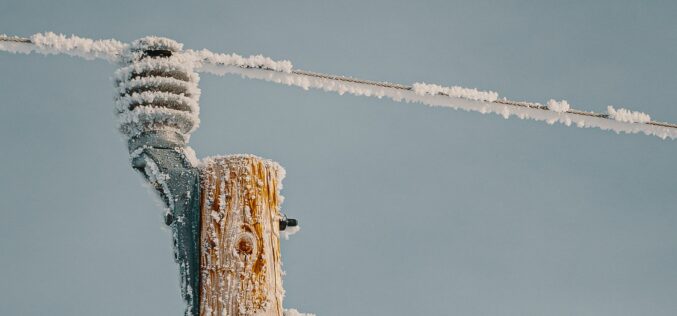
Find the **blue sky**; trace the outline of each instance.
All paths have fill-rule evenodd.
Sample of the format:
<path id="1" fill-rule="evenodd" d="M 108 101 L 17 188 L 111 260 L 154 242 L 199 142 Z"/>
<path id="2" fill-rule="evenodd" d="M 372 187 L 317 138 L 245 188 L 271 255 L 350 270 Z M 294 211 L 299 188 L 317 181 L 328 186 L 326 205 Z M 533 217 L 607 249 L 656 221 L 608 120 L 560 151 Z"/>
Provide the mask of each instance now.
<path id="1" fill-rule="evenodd" d="M 203 74 L 201 81 L 201 126 L 190 140 L 199 157 L 230 153 L 252 153 L 279 161 L 286 169 L 284 211 L 301 222 L 302 232 L 282 242 L 287 306 L 322 315 L 672 315 L 677 312 L 677 178 L 675 142 L 639 135 L 624 135 L 414 105 L 277 86 L 269 83 Z M 46 31 L 128 41 L 148 35 L 168 36 L 190 47 L 292 60 L 296 68 L 404 83 L 422 81 L 492 90 L 508 98 L 544 102 L 551 98 L 567 100 L 576 108 L 603 112 L 609 104 L 647 112 L 659 120 L 677 122 L 677 62 L 676 4 L 668 1 L 296 1 L 202 2 L 154 1 L 0 1 L 0 33 L 25 36 Z M 129 166 L 125 145 L 115 129 L 112 100 L 112 65 L 59 56 L 0 54 L 0 280 L 0 315 L 180 315 L 183 309 L 169 233 L 163 227 L 159 202 Z"/>

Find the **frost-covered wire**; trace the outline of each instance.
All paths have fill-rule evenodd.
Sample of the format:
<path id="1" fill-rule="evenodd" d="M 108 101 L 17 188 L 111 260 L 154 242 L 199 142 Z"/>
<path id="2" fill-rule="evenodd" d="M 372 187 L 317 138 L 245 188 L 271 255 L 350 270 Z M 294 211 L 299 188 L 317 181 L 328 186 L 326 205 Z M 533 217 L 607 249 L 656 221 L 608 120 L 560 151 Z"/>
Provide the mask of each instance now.
<path id="1" fill-rule="evenodd" d="M 4 35 L 0 35 L 0 50 L 16 53 L 21 53 L 28 54 L 32 52 L 40 53 L 45 55 L 56 54 L 64 54 L 83 58 L 87 60 L 102 59 L 112 62 L 119 60 L 121 53 L 128 45 L 113 39 L 105 40 L 95 40 L 79 37 L 74 35 L 68 36 L 48 32 L 35 34 L 28 38 L 21 38 Z"/>
<path id="2" fill-rule="evenodd" d="M 602 114 L 571 109 L 564 111 L 565 105 L 560 103 L 557 109 L 551 105 L 552 109 L 544 104 L 514 101 L 503 98 L 484 100 L 479 95 L 486 92 L 477 91 L 473 96 L 475 89 L 468 89 L 460 93 L 449 94 L 445 91 L 455 91 L 453 87 L 439 90 L 436 94 L 417 92 L 412 86 L 363 80 L 315 73 L 299 70 L 294 70 L 290 73 L 270 71 L 263 69 L 255 69 L 235 67 L 222 67 L 222 74 L 235 74 L 247 78 L 263 80 L 286 85 L 299 87 L 305 90 L 316 89 L 344 94 L 391 99 L 398 102 L 418 103 L 434 107 L 443 107 L 478 112 L 485 114 L 490 113 L 497 114 L 507 119 L 512 116 L 524 119 L 543 121 L 549 124 L 559 123 L 569 126 L 575 126 L 581 128 L 596 128 L 613 131 L 617 133 L 641 133 L 655 136 L 665 139 L 677 139 L 677 126 L 672 124 L 649 121 L 635 121 L 616 119 L 608 114 Z M 484 96 L 493 98 L 492 93 L 488 91 Z"/>
<path id="3" fill-rule="evenodd" d="M 199 51 L 187 50 L 184 54 L 191 57 L 194 61 L 199 72 L 206 72 L 219 75 L 222 74 L 223 67 L 232 66 L 243 68 L 255 68 L 281 72 L 290 73 L 293 67 L 291 63 L 286 60 L 280 61 L 276 61 L 270 58 L 260 55 L 256 55 L 248 57 L 244 57 L 236 54 L 224 54 L 214 53 L 208 50 L 204 49 Z"/>
<path id="4" fill-rule="evenodd" d="M 647 123 L 651 121 L 650 115 L 641 112 L 628 110 L 623 108 L 615 109 L 610 104 L 607 108 L 607 110 L 609 117 L 617 121 L 623 122 L 634 123 Z"/>
<path id="5" fill-rule="evenodd" d="M 382 98 L 388 98 L 393 100 L 486 113 L 493 113 L 508 118 L 512 116 L 546 122 L 549 124 L 560 123 L 564 125 L 609 130 L 619 133 L 640 133 L 657 136 L 663 139 L 677 139 L 677 125 L 653 121 L 648 114 L 622 109 L 615 109 L 610 105 L 606 114 L 575 110 L 565 101 L 550 100 L 547 104 L 513 101 L 503 98 L 499 98 L 496 92 L 465 88 L 456 86 L 446 87 L 434 84 L 416 83 L 410 86 L 392 83 L 371 81 L 347 77 L 324 74 L 294 69 L 289 61 L 276 61 L 260 55 L 245 57 L 234 54 L 224 54 L 214 53 L 207 50 L 186 50 L 174 57 L 184 62 L 174 64 L 178 73 L 185 73 L 183 68 L 193 69 L 198 72 L 220 75 L 233 74 L 248 78 L 263 80 L 304 89 L 316 89 L 344 94 Z M 50 33 L 33 35 L 30 39 L 0 35 L 0 50 L 17 53 L 25 53 L 36 52 L 46 54 L 57 54 L 61 53 L 88 59 L 103 59 L 113 62 L 124 61 L 129 45 L 113 40 L 96 41 L 75 36 L 67 37 Z M 135 65 L 144 69 L 128 69 L 128 71 L 143 71 L 148 69 L 167 67 L 149 62 Z M 171 84 L 169 80 L 149 82 L 133 81 L 124 84 L 129 85 L 150 84 L 158 86 Z M 192 87 L 185 87 L 186 91 Z"/>
<path id="6" fill-rule="evenodd" d="M 568 111 L 570 110 L 570 106 L 566 100 L 559 101 L 553 100 L 555 99 L 550 99 L 547 103 L 547 108 L 552 111 L 559 113 L 563 113 Z"/>
<path id="7" fill-rule="evenodd" d="M 434 96 L 439 94 L 454 97 L 480 101 L 487 101 L 491 102 L 496 101 L 498 97 L 498 93 L 491 91 L 480 91 L 476 89 L 465 88 L 456 86 L 446 87 L 434 84 L 418 83 L 413 83 L 412 89 L 416 94 L 421 96 L 430 95 Z"/>

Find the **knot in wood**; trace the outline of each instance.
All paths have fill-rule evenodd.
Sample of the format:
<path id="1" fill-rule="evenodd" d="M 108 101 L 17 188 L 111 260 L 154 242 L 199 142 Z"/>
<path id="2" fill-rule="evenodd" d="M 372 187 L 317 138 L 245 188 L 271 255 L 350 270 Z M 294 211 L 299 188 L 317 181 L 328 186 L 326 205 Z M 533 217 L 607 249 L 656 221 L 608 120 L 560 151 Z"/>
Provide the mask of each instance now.
<path id="1" fill-rule="evenodd" d="M 254 251 L 254 245 L 252 239 L 251 241 L 251 236 L 246 236 L 246 237 L 239 239 L 236 245 L 237 249 L 237 252 L 242 255 L 251 255 Z"/>

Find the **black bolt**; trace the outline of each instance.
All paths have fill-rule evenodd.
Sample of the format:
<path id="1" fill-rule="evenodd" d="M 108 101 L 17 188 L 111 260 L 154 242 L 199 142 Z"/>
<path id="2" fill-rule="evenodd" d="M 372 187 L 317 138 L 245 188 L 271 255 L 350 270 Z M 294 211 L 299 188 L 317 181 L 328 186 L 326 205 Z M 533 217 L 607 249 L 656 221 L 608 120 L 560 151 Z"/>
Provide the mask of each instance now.
<path id="1" fill-rule="evenodd" d="M 173 223 L 174 219 L 173 214 L 171 212 L 167 212 L 165 215 L 165 219 L 164 217 L 165 223 L 168 227 L 169 226 Z"/>
<path id="2" fill-rule="evenodd" d="M 144 57 L 149 57 L 153 58 L 157 57 L 161 57 L 165 58 L 170 57 L 172 56 L 172 52 L 168 50 L 144 50 Z"/>
<path id="3" fill-rule="evenodd" d="M 295 219 L 290 219 L 286 218 L 284 219 L 279 221 L 279 229 L 280 231 L 284 231 L 287 227 L 294 227 L 298 225 L 298 221 Z"/>

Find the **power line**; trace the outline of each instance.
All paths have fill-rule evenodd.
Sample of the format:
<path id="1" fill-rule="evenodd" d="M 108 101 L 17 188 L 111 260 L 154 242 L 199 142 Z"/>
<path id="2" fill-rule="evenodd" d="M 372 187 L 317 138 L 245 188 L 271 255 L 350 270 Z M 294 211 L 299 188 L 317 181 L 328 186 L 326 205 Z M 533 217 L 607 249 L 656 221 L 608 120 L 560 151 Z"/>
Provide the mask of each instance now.
<path id="1" fill-rule="evenodd" d="M 363 85 L 373 87 L 403 91 L 414 92 L 413 86 L 399 84 L 395 83 L 374 81 L 322 73 L 293 69 L 290 73 L 297 76 L 320 79 L 329 81 Z M 553 113 L 547 106 L 536 103 L 509 100 L 507 99 L 498 99 L 492 100 L 481 101 L 493 104 L 506 106 L 518 109 L 525 109 L 541 111 L 544 113 Z M 610 122 L 617 122 L 609 114 L 590 112 L 572 109 L 561 112 L 569 115 L 606 120 Z M 30 45 L 34 44 L 31 39 L 13 36 L 0 35 L 0 42 L 11 42 Z M 655 127 L 671 129 L 677 132 L 677 124 L 653 121 L 642 123 L 631 123 L 629 124 L 655 126 Z M 228 65 L 221 65 L 217 64 L 214 66 L 238 67 L 244 70 L 251 70 L 252 67 Z M 278 72 L 280 71 L 264 68 L 266 67 L 256 67 L 256 71 Z M 451 97 L 455 97 L 448 94 L 438 91 L 437 95 Z M 670 137 L 675 138 L 671 133 Z M 603 128 L 606 129 L 614 129 L 612 128 Z M 658 135 L 655 131 L 653 134 Z M 208 61 L 202 61 L 208 63 Z"/>
<path id="2" fill-rule="evenodd" d="M 389 88 L 409 91 L 413 91 L 413 87 L 411 86 L 394 83 L 373 81 L 334 75 L 313 72 L 301 70 L 292 70 L 292 73 L 303 76 L 312 77 L 345 82 L 362 84 L 371 86 Z M 551 111 L 547 106 L 528 102 L 515 101 L 504 99 L 499 99 L 494 101 L 486 101 L 494 103 L 517 107 L 521 107 L 546 111 Z M 586 116 L 611 120 L 608 114 L 598 113 L 572 109 L 565 112 L 567 113 L 577 115 Z M 673 124 L 662 122 L 651 121 L 644 124 L 677 129 L 677 124 Z M 440 95 L 449 96 L 451 95 L 439 92 Z"/>
<path id="3" fill-rule="evenodd" d="M 10 42 L 14 42 L 23 43 L 32 44 L 32 41 L 28 38 L 23 38 L 15 36 L 10 36 L 0 35 L 0 41 Z"/>

